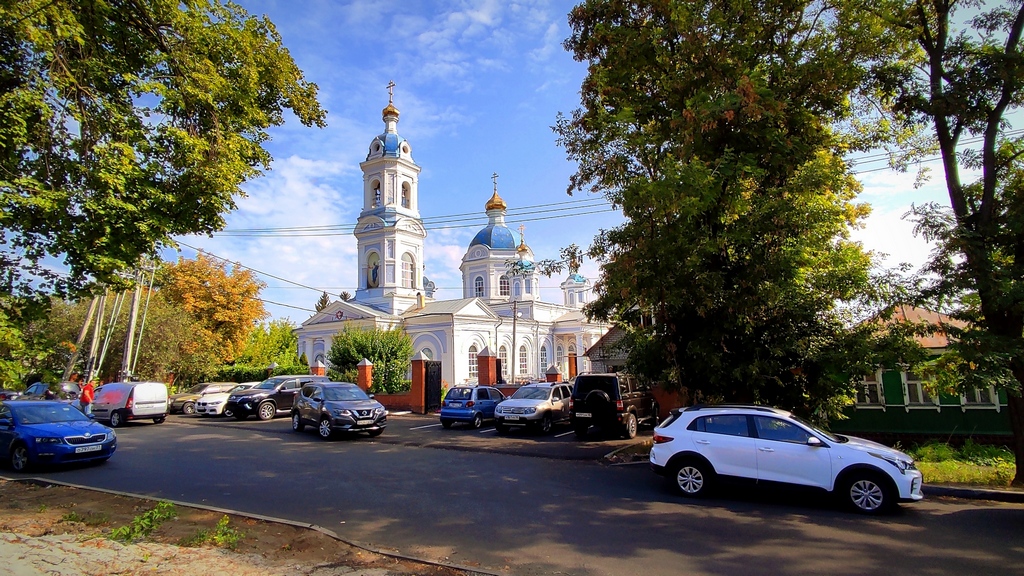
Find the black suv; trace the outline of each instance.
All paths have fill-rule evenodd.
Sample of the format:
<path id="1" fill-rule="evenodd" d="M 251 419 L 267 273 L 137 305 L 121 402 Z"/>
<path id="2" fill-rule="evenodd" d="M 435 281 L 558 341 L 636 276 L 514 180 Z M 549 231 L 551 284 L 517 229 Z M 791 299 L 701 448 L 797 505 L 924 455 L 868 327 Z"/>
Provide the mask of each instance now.
<path id="1" fill-rule="evenodd" d="M 330 380 L 327 376 L 304 375 L 280 375 L 269 378 L 252 388 L 231 393 L 227 400 L 224 410 L 225 416 L 233 416 L 239 420 L 246 420 L 251 414 L 256 414 L 260 420 L 270 420 L 279 414 L 288 414 L 292 409 L 296 396 L 304 385 L 311 382 L 325 382 Z"/>
<path id="2" fill-rule="evenodd" d="M 585 438 L 591 425 L 599 427 L 604 432 L 618 431 L 623 437 L 631 439 L 636 436 L 638 424 L 644 422 L 657 426 L 659 408 L 649 387 L 641 383 L 631 375 L 616 373 L 604 374 L 581 374 L 576 377 L 570 401 L 570 421 L 577 438 Z"/>

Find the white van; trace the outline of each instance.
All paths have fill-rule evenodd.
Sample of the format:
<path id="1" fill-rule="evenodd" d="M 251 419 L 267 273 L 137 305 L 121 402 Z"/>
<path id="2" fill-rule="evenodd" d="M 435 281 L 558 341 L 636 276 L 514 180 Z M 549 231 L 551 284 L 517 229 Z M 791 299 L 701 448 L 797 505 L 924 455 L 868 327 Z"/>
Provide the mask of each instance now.
<path id="1" fill-rule="evenodd" d="M 129 420 L 150 419 L 159 424 L 165 420 L 168 412 L 168 391 L 165 384 L 158 382 L 116 382 L 103 385 L 96 389 L 91 411 L 97 420 L 108 421 L 111 427 L 119 427 Z"/>

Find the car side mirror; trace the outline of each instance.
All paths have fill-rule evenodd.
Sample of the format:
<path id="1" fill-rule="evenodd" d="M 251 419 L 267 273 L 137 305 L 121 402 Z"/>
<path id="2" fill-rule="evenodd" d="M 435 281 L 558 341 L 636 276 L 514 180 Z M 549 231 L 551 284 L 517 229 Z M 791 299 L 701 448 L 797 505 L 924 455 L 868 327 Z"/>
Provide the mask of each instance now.
<path id="1" fill-rule="evenodd" d="M 819 447 L 824 446 L 820 439 L 815 436 L 810 436 L 807 440 L 806 445 L 813 447 Z"/>
<path id="2" fill-rule="evenodd" d="M 369 395 L 368 393 L 368 398 L 373 399 L 375 398 L 375 394 L 371 393 Z"/>

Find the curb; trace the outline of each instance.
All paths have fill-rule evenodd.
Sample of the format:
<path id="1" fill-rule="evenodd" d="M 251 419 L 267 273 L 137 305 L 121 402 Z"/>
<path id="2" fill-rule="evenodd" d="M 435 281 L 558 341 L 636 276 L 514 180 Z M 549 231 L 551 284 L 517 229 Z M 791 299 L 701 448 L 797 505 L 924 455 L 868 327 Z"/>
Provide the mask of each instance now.
<path id="1" fill-rule="evenodd" d="M 1024 503 L 1024 491 L 979 488 L 961 487 L 941 485 L 931 485 L 925 484 L 923 488 L 923 493 L 927 496 L 960 498 L 965 499 L 986 500 L 1010 503 Z"/>
<path id="2" fill-rule="evenodd" d="M 12 478 L 0 476 L 2 480 L 27 483 L 43 486 L 53 485 L 73 488 L 156 502 L 165 501 L 179 506 L 236 516 L 313 530 L 344 544 L 382 556 L 462 571 L 472 575 L 493 576 L 509 576 L 509 573 L 491 571 L 452 563 L 436 561 L 381 548 L 347 539 L 330 530 L 319 525 L 230 509 L 150 496 L 115 490 L 87 486 L 35 477 L 27 478 Z"/>

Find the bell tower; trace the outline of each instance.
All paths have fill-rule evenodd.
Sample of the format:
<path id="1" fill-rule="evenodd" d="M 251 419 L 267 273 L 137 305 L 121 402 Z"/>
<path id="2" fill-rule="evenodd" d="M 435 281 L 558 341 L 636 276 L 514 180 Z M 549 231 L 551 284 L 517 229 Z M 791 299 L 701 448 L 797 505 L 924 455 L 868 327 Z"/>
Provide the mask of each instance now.
<path id="1" fill-rule="evenodd" d="M 394 82 L 388 82 L 389 102 L 382 112 L 385 130 L 371 140 L 366 160 L 360 164 L 363 175 L 363 205 L 354 234 L 357 240 L 359 266 L 356 296 L 356 301 L 392 314 L 399 314 L 417 304 L 417 294 L 424 294 L 423 259 L 423 246 L 426 235 L 418 210 L 418 175 L 422 169 L 413 161 L 410 143 L 396 132 L 400 114 L 393 102 Z"/>

